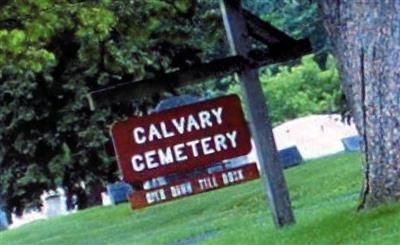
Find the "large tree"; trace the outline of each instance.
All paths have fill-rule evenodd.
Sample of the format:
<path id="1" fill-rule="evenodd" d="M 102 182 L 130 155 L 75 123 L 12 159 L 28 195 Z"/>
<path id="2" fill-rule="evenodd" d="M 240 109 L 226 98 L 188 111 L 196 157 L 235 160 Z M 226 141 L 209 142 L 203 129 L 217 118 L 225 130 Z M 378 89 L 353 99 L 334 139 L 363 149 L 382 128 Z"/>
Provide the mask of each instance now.
<path id="1" fill-rule="evenodd" d="M 354 119 L 363 142 L 364 170 L 365 182 L 362 194 L 360 208 L 372 207 L 385 202 L 400 200 L 400 67 L 399 63 L 400 57 L 400 1 L 396 0 L 379 1 L 361 0 L 356 1 L 334 0 L 322 0 L 321 9 L 323 13 L 325 26 L 333 45 L 335 55 L 338 61 L 342 84 L 345 93 L 353 113 Z"/>

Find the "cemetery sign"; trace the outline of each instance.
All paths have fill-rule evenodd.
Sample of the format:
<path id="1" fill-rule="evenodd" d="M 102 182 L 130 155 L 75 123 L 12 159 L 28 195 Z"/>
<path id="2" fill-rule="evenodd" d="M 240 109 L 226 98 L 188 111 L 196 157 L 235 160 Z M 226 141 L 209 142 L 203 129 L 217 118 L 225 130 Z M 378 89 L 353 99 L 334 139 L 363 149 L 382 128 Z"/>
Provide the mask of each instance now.
<path id="1" fill-rule="evenodd" d="M 180 173 L 189 171 L 199 167 L 204 167 L 225 159 L 229 159 L 249 153 L 251 149 L 250 137 L 239 99 L 235 94 L 184 106 L 141 117 L 132 117 L 127 120 L 113 124 L 111 132 L 118 163 L 125 181 L 130 182 L 142 182 L 149 179 L 174 173 Z"/>
<path id="2" fill-rule="evenodd" d="M 190 66 L 159 75 L 154 78 L 137 81 L 127 80 L 116 81 L 110 86 L 92 92 L 87 96 L 91 110 L 95 108 L 94 104 L 111 103 L 119 101 L 128 101 L 146 95 L 152 95 L 174 88 L 183 87 L 213 78 L 222 77 L 230 74 L 237 73 L 242 89 L 257 152 L 260 162 L 261 171 L 264 175 L 263 184 L 270 200 L 270 207 L 275 226 L 280 227 L 295 223 L 294 216 L 291 207 L 289 195 L 276 147 L 263 91 L 258 77 L 257 68 L 266 65 L 283 62 L 303 56 L 312 52 L 311 45 L 309 39 L 296 40 L 248 11 L 242 8 L 241 0 L 220 0 L 221 11 L 232 55 L 221 59 L 213 60 L 207 63 L 197 63 Z M 133 128 L 129 129 L 129 122 L 125 125 L 120 127 L 117 125 L 111 130 L 115 132 L 113 136 L 117 154 L 118 161 L 126 180 L 143 180 L 151 176 L 151 174 L 175 172 L 173 169 L 190 168 L 196 165 L 193 157 L 181 153 L 187 145 L 182 142 L 174 145 L 176 149 L 166 149 L 164 153 L 168 159 L 163 165 L 160 161 L 156 162 L 155 155 L 159 150 L 147 148 L 148 154 L 136 156 L 133 164 L 132 149 L 142 150 L 137 143 L 132 143 L 125 148 L 118 138 L 123 136 L 124 131 L 127 135 L 132 135 Z M 152 136 L 144 137 L 147 129 L 137 129 L 136 138 L 141 140 L 143 145 L 151 145 L 153 139 L 157 139 L 158 144 L 173 143 L 173 138 L 179 138 L 173 132 L 170 137 L 159 137 L 153 126 L 147 130 L 152 132 Z M 210 151 L 208 162 L 199 153 L 197 165 L 218 161 L 211 156 L 217 156 L 222 153 Z M 212 142 L 219 142 L 215 139 L 206 139 L 204 143 L 191 142 L 197 146 L 191 146 L 193 155 L 198 147 L 208 146 Z M 256 39 L 269 47 L 261 49 L 252 49 L 252 38 Z M 238 152 L 246 147 L 238 143 L 241 136 L 237 130 L 238 134 L 234 136 L 237 141 Z M 222 152 L 228 155 L 235 152 L 224 148 Z M 192 137 L 196 132 L 188 132 L 184 134 Z M 176 160 L 181 159 L 180 163 L 172 162 L 172 156 Z M 142 171 L 134 171 L 132 164 L 137 165 L 136 170 L 140 169 Z M 161 127 L 167 127 L 159 123 L 160 129 L 156 131 L 160 134 Z M 209 129 L 201 128 L 200 130 L 207 133 Z M 174 150 L 175 156 L 168 152 Z M 127 121 L 135 122 L 135 118 Z M 142 160 L 146 158 L 146 164 Z M 230 112 L 225 114 L 230 116 Z M 225 131 L 225 141 L 227 136 Z"/>

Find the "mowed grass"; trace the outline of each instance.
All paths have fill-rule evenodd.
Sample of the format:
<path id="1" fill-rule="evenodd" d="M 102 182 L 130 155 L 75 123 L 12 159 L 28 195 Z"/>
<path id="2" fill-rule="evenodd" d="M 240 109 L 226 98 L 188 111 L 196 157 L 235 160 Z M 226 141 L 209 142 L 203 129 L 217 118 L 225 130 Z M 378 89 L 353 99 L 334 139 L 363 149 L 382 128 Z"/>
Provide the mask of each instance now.
<path id="1" fill-rule="evenodd" d="M 136 211 L 132 211 L 127 203 L 113 207 L 98 207 L 67 216 L 54 218 L 46 221 L 38 221 L 13 230 L 0 233 L 1 245 L 38 244 L 72 245 L 103 244 L 169 244 L 174 245 L 197 244 L 400 244 L 400 205 L 396 204 L 387 205 L 370 211 L 357 212 L 356 208 L 362 183 L 361 165 L 359 153 L 341 154 L 307 162 L 299 167 L 293 168 L 285 171 L 297 221 L 296 225 L 279 230 L 274 227 L 260 180 L 215 191 Z"/>

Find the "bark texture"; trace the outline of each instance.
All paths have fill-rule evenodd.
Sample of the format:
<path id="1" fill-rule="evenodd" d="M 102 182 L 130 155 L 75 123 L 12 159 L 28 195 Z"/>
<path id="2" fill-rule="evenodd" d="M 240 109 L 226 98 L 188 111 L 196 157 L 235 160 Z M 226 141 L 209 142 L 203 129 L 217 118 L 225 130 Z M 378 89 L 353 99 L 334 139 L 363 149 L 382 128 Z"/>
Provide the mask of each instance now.
<path id="1" fill-rule="evenodd" d="M 360 208 L 367 208 L 376 206 L 382 203 L 400 200 L 400 0 L 320 0 L 320 6 L 324 19 L 324 23 L 332 44 L 334 53 L 338 61 L 338 67 L 341 75 L 342 87 L 352 110 L 353 116 L 359 132 L 363 140 L 364 170 L 364 186 L 362 191 Z"/>

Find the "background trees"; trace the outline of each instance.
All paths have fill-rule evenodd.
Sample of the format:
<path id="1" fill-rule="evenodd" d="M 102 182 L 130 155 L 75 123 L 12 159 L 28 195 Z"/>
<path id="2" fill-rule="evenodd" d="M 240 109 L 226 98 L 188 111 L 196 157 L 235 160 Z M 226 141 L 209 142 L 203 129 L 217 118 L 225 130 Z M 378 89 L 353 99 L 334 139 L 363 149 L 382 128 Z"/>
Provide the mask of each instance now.
<path id="1" fill-rule="evenodd" d="M 95 190 L 101 182 L 112 181 L 118 177 L 108 134 L 108 126 L 115 120 L 126 115 L 146 113 L 147 107 L 157 102 L 160 98 L 138 98 L 134 104 L 120 104 L 105 108 L 100 108 L 94 112 L 89 111 L 85 96 L 88 91 L 122 80 L 132 80 L 155 76 L 159 73 L 187 65 L 224 51 L 219 48 L 222 42 L 218 33 L 218 28 L 213 27 L 216 13 L 208 1 L 130 1 L 45 1 L 27 1 L 22 4 L 14 1 L 2 1 L 0 12 L 0 100 L 5 105 L 0 108 L 0 128 L 1 194 L 5 200 L 9 211 L 13 209 L 19 214 L 26 205 L 37 205 L 38 197 L 44 190 L 62 186 L 70 190 L 80 187 L 81 182 L 85 183 L 88 191 Z"/>
<path id="2" fill-rule="evenodd" d="M 260 76 L 260 80 L 262 84 L 265 95 L 268 98 L 269 112 L 272 122 L 276 124 L 299 117 L 311 114 L 340 112 L 342 103 L 342 94 L 340 90 L 338 73 L 336 69 L 335 61 L 333 57 L 329 56 L 324 66 L 326 70 L 322 70 L 312 55 L 302 57 L 300 64 L 292 66 L 279 66 L 275 72 L 276 69 L 265 69 Z M 238 84 L 232 84 L 230 88 L 229 92 L 240 94 L 240 88 Z"/>

